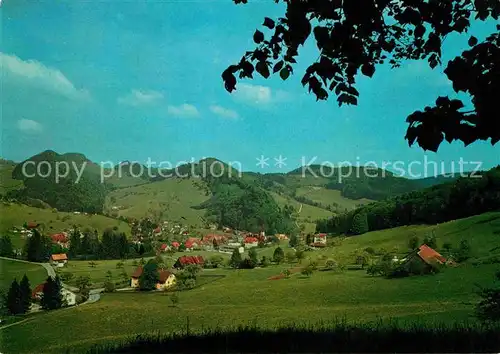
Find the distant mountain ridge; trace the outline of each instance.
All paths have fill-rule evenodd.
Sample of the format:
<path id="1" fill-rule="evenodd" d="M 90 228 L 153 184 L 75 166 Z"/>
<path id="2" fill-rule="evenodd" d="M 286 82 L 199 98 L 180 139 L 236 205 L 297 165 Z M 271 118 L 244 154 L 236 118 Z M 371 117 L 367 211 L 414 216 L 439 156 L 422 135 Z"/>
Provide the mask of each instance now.
<path id="1" fill-rule="evenodd" d="M 59 154 L 51 150 L 46 150 L 14 166 L 5 163 L 12 171 L 11 179 L 23 183 L 23 188 L 8 193 L 9 196 L 19 199 L 38 199 L 58 209 L 65 211 L 88 211 L 101 213 L 107 210 L 106 196 L 118 189 L 126 189 L 134 187 L 134 193 L 147 190 L 152 183 L 185 179 L 201 180 L 199 184 L 192 184 L 198 193 L 214 193 L 213 183 L 221 185 L 234 183 L 228 177 L 241 178 L 244 185 L 261 189 L 277 200 L 283 208 L 283 203 L 296 203 L 309 206 L 317 211 L 308 214 L 324 217 L 326 213 L 338 213 L 375 200 L 379 200 L 454 180 L 456 177 L 440 176 L 414 180 L 395 176 L 391 171 L 361 167 L 326 168 L 319 165 L 298 168 L 286 173 L 271 173 L 243 172 L 218 159 L 211 157 L 192 163 L 187 163 L 172 169 L 159 169 L 155 167 L 148 167 L 138 162 L 126 160 L 112 167 L 108 166 L 104 168 L 88 159 L 85 155 L 78 153 Z M 36 171 L 35 165 L 46 160 L 45 166 L 56 167 L 57 163 L 63 163 L 80 168 L 85 164 L 84 171 L 72 170 L 56 184 L 53 179 L 39 177 L 29 178 L 24 174 L 33 175 Z M 328 170 L 328 176 L 322 176 L 321 169 Z M 22 167 L 25 162 L 30 162 L 24 172 Z M 118 199 L 113 204 L 121 204 Z M 156 208 L 162 208 L 163 202 Z M 347 175 L 350 168 L 353 172 Z M 79 178 L 79 183 L 73 183 Z"/>

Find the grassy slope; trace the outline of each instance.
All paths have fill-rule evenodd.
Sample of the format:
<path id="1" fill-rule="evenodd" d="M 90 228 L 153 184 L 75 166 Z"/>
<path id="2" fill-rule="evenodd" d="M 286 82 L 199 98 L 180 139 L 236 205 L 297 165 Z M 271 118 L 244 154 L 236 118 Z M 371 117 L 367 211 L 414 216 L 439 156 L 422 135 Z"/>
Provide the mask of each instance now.
<path id="1" fill-rule="evenodd" d="M 9 289 L 11 282 L 16 278 L 20 282 L 25 273 L 30 281 L 30 283 L 32 288 L 41 283 L 47 278 L 47 272 L 41 265 L 25 263 L 21 262 L 2 259 L 0 259 L 0 289 L 5 291 Z"/>
<path id="2" fill-rule="evenodd" d="M 192 179 L 170 179 L 163 181 L 145 184 L 138 186 L 120 189 L 109 194 L 106 199 L 105 212 L 112 212 L 112 206 L 116 206 L 124 208 L 118 211 L 119 215 L 137 218 L 146 216 L 151 212 L 163 212 L 162 219 L 172 221 L 180 222 L 194 226 L 202 226 L 202 221 L 201 217 L 205 214 L 205 210 L 195 210 L 190 207 L 196 206 L 208 199 L 203 190 L 199 189 L 196 184 L 202 183 L 201 181 Z M 185 221 L 181 217 L 187 218 Z"/>
<path id="3" fill-rule="evenodd" d="M 472 217 L 448 222 L 433 226 L 425 225 L 416 225 L 400 227 L 386 230 L 372 232 L 362 235 L 348 238 L 342 242 L 341 247 L 335 247 L 333 253 L 334 257 L 344 261 L 349 259 L 351 253 L 358 249 L 363 249 L 367 247 L 372 247 L 377 250 L 382 248 L 388 251 L 397 250 L 397 253 L 402 254 L 406 253 L 409 238 L 416 234 L 422 242 L 426 235 L 434 231 L 438 242 L 438 250 L 446 242 L 450 242 L 454 247 L 458 247 L 461 240 L 466 239 L 469 241 L 472 251 L 472 256 L 478 258 L 496 255 L 500 255 L 500 212 L 493 212 Z"/>
<path id="4" fill-rule="evenodd" d="M 180 303 L 178 308 L 170 307 L 170 299 L 160 294 L 105 294 L 98 303 L 55 313 L 40 314 L 32 321 L 4 330 L 5 352 L 33 352 L 33 346 L 19 339 L 29 337 L 38 343 L 36 350 L 46 352 L 60 352 L 64 347 L 83 348 L 97 342 L 124 339 L 136 333 L 154 331 L 181 331 L 185 328 L 186 316 L 190 317 L 190 329 L 195 332 L 203 327 L 228 326 L 252 322 L 263 327 L 272 327 L 285 324 L 325 321 L 344 316 L 350 321 L 369 321 L 389 317 L 431 323 L 435 321 L 452 322 L 462 320 L 472 320 L 473 303 L 477 301 L 474 284 L 491 285 L 498 265 L 484 265 L 475 267 L 467 264 L 457 268 L 449 268 L 437 275 L 390 280 L 366 275 L 364 271 L 348 271 L 339 274 L 330 272 L 315 272 L 311 278 L 303 278 L 297 274 L 288 279 L 275 281 L 266 280 L 270 276 L 278 274 L 283 266 L 260 269 L 235 271 L 227 270 L 205 271 L 206 274 L 224 274 L 225 278 L 191 291 L 179 293 Z M 491 254 L 491 250 L 500 246 L 500 213 L 490 213 L 440 225 L 435 230 L 439 242 L 450 241 L 455 245 L 463 238 L 469 238 L 476 256 L 480 257 Z M 345 240 L 340 246 L 329 249 L 329 256 L 349 255 L 355 249 L 369 247 L 390 249 L 395 246 L 405 248 L 408 236 L 414 231 L 421 235 L 435 227 L 426 226 L 415 226 L 371 233 Z M 51 322 L 51 331 L 38 331 L 46 321 Z M 73 336 L 58 341 L 69 328 Z M 307 255 L 313 258 L 325 252 L 312 252 Z"/>
<path id="5" fill-rule="evenodd" d="M 59 232 L 72 227 L 76 224 L 82 229 L 88 228 L 93 229 L 97 229 L 100 234 L 107 228 L 117 226 L 119 230 L 125 232 L 128 236 L 130 233 L 130 226 L 125 222 L 100 215 L 87 215 L 62 212 L 54 212 L 50 209 L 43 209 L 31 207 L 22 204 L 8 203 L 0 203 L 0 232 L 5 233 L 14 226 L 21 227 L 26 222 L 32 221 L 45 224 L 45 233 L 49 234 Z M 19 247 L 23 242 L 18 234 L 11 234 L 12 242 Z M 63 221 L 66 216 L 67 220 Z"/>
<path id="6" fill-rule="evenodd" d="M 11 161 L 5 160 L 0 160 L 0 195 L 5 195 L 8 191 L 17 189 L 22 188 L 23 184 L 22 181 L 14 180 L 12 177 L 12 172 L 16 164 Z"/>
<path id="7" fill-rule="evenodd" d="M 350 210 L 356 208 L 360 204 L 366 204 L 372 202 L 371 200 L 363 198 L 358 200 L 349 199 L 342 196 L 340 191 L 336 190 L 327 189 L 322 187 L 314 186 L 305 186 L 297 189 L 297 195 L 305 197 L 324 206 L 330 205 L 334 203 L 338 205 L 339 210 L 344 211 L 342 210 L 346 209 Z"/>
<path id="8" fill-rule="evenodd" d="M 56 312 L 40 314 L 32 321 L 4 330 L 5 352 L 27 353 L 36 350 L 46 353 L 61 352 L 63 348 L 85 346 L 101 341 L 126 339 L 135 333 L 155 331 L 184 331 L 188 315 L 190 320 L 190 331 L 196 331 L 208 326 L 212 327 L 254 323 L 267 328 L 285 324 L 326 321 L 345 316 L 351 321 L 366 321 L 375 320 L 379 317 L 395 317 L 430 322 L 437 320 L 446 322 L 468 319 L 472 309 L 470 302 L 475 300 L 473 291 L 475 283 L 490 284 L 495 266 L 484 266 L 476 268 L 458 268 L 433 276 L 391 280 L 368 277 L 363 272 L 352 271 L 341 274 L 326 272 L 317 272 L 310 279 L 295 276 L 287 280 L 271 281 L 266 278 L 278 271 L 274 268 L 245 271 L 220 271 L 227 277 L 203 287 L 179 294 L 180 302 L 178 309 L 170 307 L 170 300 L 161 294 L 125 293 L 105 294 L 98 303 Z M 51 331 L 38 330 L 47 321 L 51 322 Z M 30 338 L 38 344 L 36 348 L 19 338 Z M 73 334 L 69 337 L 64 335 L 69 328 Z"/>
<path id="9" fill-rule="evenodd" d="M 315 221 L 318 219 L 327 218 L 332 216 L 332 213 L 328 210 L 313 206 L 301 203 L 289 197 L 283 196 L 273 192 L 269 192 L 276 201 L 280 207 L 287 205 L 292 205 L 297 211 L 300 210 L 300 205 L 302 204 L 302 208 L 300 214 L 298 214 L 298 224 L 304 224 L 306 228 L 305 232 L 315 232 Z"/>

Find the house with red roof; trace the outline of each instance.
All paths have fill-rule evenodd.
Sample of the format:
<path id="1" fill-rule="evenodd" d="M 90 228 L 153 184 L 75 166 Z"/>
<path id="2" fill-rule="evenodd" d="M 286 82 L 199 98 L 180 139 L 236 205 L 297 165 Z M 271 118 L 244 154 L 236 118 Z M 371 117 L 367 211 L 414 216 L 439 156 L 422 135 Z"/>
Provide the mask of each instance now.
<path id="1" fill-rule="evenodd" d="M 416 250 L 411 253 L 403 259 L 403 267 L 407 267 L 413 262 L 421 262 L 424 266 L 424 272 L 430 272 L 437 266 L 443 265 L 447 263 L 447 259 L 439 253 L 427 245 L 423 244 Z"/>
<path id="2" fill-rule="evenodd" d="M 244 240 L 245 249 L 246 248 L 250 248 L 257 247 L 259 242 L 258 238 L 254 237 L 246 237 Z"/>
<path id="3" fill-rule="evenodd" d="M 162 245 L 161 243 L 160 250 L 160 251 L 165 252 L 169 251 L 171 248 L 170 246 L 165 243 L 163 243 Z"/>
<path id="4" fill-rule="evenodd" d="M 204 264 L 204 260 L 202 256 L 183 256 L 178 258 L 173 267 L 179 269 L 181 269 L 188 265 L 196 265 L 203 266 Z"/>
<path id="5" fill-rule="evenodd" d="M 161 269 L 163 270 L 159 270 L 159 280 L 156 286 L 156 290 L 164 290 L 170 288 L 176 284 L 176 278 L 174 273 L 170 271 Z M 139 279 L 143 272 L 143 267 L 139 265 L 131 276 L 131 288 L 139 288 Z"/>
<path id="6" fill-rule="evenodd" d="M 176 249 L 178 249 L 180 245 L 179 242 L 175 241 L 173 242 L 172 243 L 172 247 Z"/>
<path id="7" fill-rule="evenodd" d="M 52 254 L 50 258 L 50 261 L 53 266 L 58 267 L 62 267 L 67 263 L 68 259 L 67 255 L 64 253 L 60 254 Z"/>
<path id="8" fill-rule="evenodd" d="M 50 236 L 52 243 L 54 243 L 60 245 L 61 247 L 68 248 L 69 246 L 69 239 L 66 233 L 62 232 L 64 233 L 60 233 L 54 234 Z"/>
<path id="9" fill-rule="evenodd" d="M 187 250 L 188 250 L 201 246 L 202 243 L 200 239 L 191 237 L 187 239 L 184 244 Z"/>
<path id="10" fill-rule="evenodd" d="M 322 243 L 326 245 L 327 241 L 327 234 L 323 233 L 319 233 L 319 234 L 314 235 L 313 244 L 320 243 Z"/>
<path id="11" fill-rule="evenodd" d="M 25 228 L 31 230 L 36 228 L 40 226 L 40 224 L 35 222 L 28 222 L 24 224 Z"/>

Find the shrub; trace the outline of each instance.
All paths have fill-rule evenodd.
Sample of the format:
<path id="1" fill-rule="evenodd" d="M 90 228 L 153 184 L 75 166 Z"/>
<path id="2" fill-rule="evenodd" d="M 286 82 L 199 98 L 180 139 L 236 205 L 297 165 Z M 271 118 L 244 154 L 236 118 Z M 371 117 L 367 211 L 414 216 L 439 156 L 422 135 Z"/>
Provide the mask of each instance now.
<path id="1" fill-rule="evenodd" d="M 256 267 L 256 263 L 251 259 L 247 257 L 242 261 L 240 263 L 240 267 L 238 268 L 245 269 L 252 269 Z"/>
<path id="2" fill-rule="evenodd" d="M 115 285 L 113 281 L 112 281 L 109 280 L 104 283 L 104 291 L 108 293 L 111 293 L 115 291 Z"/>
<path id="3" fill-rule="evenodd" d="M 375 253 L 375 249 L 371 247 L 366 247 L 364 251 L 367 253 L 371 255 L 374 255 Z"/>
<path id="4" fill-rule="evenodd" d="M 60 275 L 61 280 L 64 282 L 70 281 L 70 280 L 74 278 L 74 274 L 70 272 L 61 272 Z"/>
<path id="5" fill-rule="evenodd" d="M 305 267 L 304 267 L 301 272 L 301 274 L 309 277 L 313 274 L 313 270 L 314 270 L 312 266 L 310 265 Z"/>

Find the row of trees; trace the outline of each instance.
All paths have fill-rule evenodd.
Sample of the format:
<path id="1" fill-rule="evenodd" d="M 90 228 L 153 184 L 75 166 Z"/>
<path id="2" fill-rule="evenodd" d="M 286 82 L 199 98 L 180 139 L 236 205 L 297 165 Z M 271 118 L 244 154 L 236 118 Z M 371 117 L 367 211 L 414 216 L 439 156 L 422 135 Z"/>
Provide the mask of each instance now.
<path id="1" fill-rule="evenodd" d="M 293 263 L 297 261 L 300 263 L 304 258 L 305 254 L 303 250 L 291 250 L 285 254 L 284 250 L 280 247 L 278 247 L 273 251 L 273 256 L 270 260 L 264 255 L 259 261 L 257 252 L 255 248 L 250 249 L 247 257 L 243 258 L 242 257 L 237 248 L 233 252 L 229 262 L 229 266 L 236 269 L 252 269 L 258 266 L 264 267 L 268 266 L 272 263 L 280 264 L 284 262 Z"/>
<path id="2" fill-rule="evenodd" d="M 416 191 L 382 201 L 369 204 L 349 212 L 338 215 L 328 219 L 319 220 L 316 226 L 317 232 L 326 232 L 336 234 L 347 234 L 356 235 L 371 231 L 384 229 L 413 224 L 435 224 L 496 210 L 500 207 L 500 165 L 483 174 L 480 178 L 464 177 L 453 182 L 439 185 L 420 191 Z"/>

